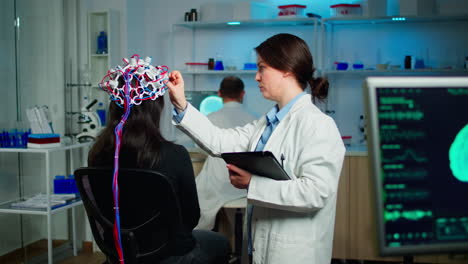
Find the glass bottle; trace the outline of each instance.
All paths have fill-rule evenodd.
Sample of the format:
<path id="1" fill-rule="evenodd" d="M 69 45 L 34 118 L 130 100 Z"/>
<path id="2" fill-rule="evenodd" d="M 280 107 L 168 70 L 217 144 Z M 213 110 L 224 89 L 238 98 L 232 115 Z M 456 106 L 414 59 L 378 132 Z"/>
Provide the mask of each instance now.
<path id="1" fill-rule="evenodd" d="M 108 53 L 107 48 L 107 36 L 105 32 L 103 31 L 101 31 L 97 39 L 97 54 L 106 54 Z"/>
<path id="2" fill-rule="evenodd" d="M 198 21 L 198 17 L 196 9 L 191 9 L 190 13 L 190 17 L 189 21 Z"/>
<path id="3" fill-rule="evenodd" d="M 100 119 L 102 127 L 106 125 L 106 110 L 103 102 L 99 102 L 98 105 L 97 109 L 96 111 Z"/>
<path id="4" fill-rule="evenodd" d="M 208 63 L 208 70 L 214 70 L 215 64 L 214 58 L 209 58 Z"/>

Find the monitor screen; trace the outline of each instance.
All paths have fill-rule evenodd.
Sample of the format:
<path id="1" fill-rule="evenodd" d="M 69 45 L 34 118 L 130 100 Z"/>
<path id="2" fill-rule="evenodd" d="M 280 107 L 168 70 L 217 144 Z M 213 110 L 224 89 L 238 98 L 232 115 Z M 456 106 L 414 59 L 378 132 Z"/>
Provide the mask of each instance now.
<path id="1" fill-rule="evenodd" d="M 203 114 L 207 115 L 213 112 L 217 111 L 222 108 L 223 104 L 222 98 L 218 96 L 218 91 L 185 91 L 185 95 L 187 100 L 188 101 Z"/>
<path id="2" fill-rule="evenodd" d="M 372 176 L 375 183 L 375 195 L 380 253 L 385 256 L 390 255 L 409 256 L 419 254 L 468 252 L 468 77 L 372 77 L 365 80 L 364 90 L 369 133 L 368 141 Z"/>

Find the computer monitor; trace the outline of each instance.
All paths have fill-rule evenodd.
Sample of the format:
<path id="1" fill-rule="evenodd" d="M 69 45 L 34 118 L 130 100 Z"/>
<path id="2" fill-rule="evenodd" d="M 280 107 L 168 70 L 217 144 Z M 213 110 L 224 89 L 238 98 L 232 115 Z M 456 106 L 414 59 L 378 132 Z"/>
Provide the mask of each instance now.
<path id="1" fill-rule="evenodd" d="M 205 115 L 207 115 L 213 112 L 217 111 L 222 108 L 223 104 L 222 98 L 218 96 L 218 91 L 185 91 L 185 95 L 187 100 L 196 108 Z"/>
<path id="2" fill-rule="evenodd" d="M 369 141 L 370 166 L 375 184 L 375 195 L 377 208 L 378 234 L 381 256 L 410 256 L 419 254 L 468 252 L 468 77 L 372 77 L 365 80 L 364 89 Z"/>

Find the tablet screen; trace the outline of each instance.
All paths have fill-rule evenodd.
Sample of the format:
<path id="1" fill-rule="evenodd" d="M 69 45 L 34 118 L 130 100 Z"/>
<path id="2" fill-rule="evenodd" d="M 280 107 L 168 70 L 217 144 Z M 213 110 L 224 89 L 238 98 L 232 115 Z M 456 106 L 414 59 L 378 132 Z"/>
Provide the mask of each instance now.
<path id="1" fill-rule="evenodd" d="M 270 178 L 276 180 L 290 180 L 290 178 L 284 170 L 282 166 L 271 152 L 267 151 L 260 151 L 256 152 L 238 152 L 222 153 L 221 156 L 227 164 L 232 164 L 249 172 L 256 175 Z"/>

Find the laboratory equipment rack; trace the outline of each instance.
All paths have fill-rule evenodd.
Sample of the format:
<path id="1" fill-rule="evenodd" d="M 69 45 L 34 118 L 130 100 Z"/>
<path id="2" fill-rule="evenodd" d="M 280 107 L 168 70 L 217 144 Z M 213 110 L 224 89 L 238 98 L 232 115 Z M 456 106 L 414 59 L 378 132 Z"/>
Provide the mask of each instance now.
<path id="1" fill-rule="evenodd" d="M 209 47 L 206 47 L 202 44 L 196 42 L 197 35 L 203 34 L 201 30 L 218 30 L 218 35 L 223 35 L 228 36 L 227 33 L 243 29 L 245 30 L 252 29 L 256 30 L 260 33 L 268 29 L 281 28 L 284 30 L 286 28 L 293 28 L 305 26 L 309 28 L 302 31 L 312 34 L 312 43 L 318 43 L 319 33 L 320 19 L 316 18 L 300 17 L 291 17 L 289 18 L 259 19 L 228 21 L 209 21 L 205 22 L 201 21 L 193 22 L 184 22 L 172 24 L 170 46 L 175 47 L 175 35 L 180 32 L 181 29 L 186 29 L 192 36 L 189 42 L 193 44 L 191 48 L 186 48 L 191 51 L 188 55 L 189 58 L 185 57 L 184 59 L 194 61 L 199 57 L 197 50 L 200 45 L 209 50 L 213 51 L 217 45 L 213 44 Z M 187 75 L 199 76 L 204 75 L 255 75 L 256 70 L 246 70 L 240 69 L 238 70 L 229 70 L 217 71 L 211 70 L 195 71 L 181 70 L 182 74 Z M 176 68 L 180 68 L 182 58 L 176 58 L 173 54 L 172 59 L 172 65 L 176 66 Z M 311 45 L 313 54 L 318 53 L 319 47 L 316 45 Z M 185 87 L 190 91 L 190 87 Z M 194 87 L 193 86 L 194 90 L 199 90 Z"/>
<path id="2" fill-rule="evenodd" d="M 52 215 L 65 210 L 71 209 L 72 217 L 72 237 L 73 255 L 77 256 L 76 226 L 75 215 L 75 207 L 82 205 L 82 202 L 80 198 L 76 198 L 63 205 L 44 208 L 12 208 L 11 204 L 19 201 L 17 200 L 0 202 L 0 213 L 32 215 L 41 215 L 47 217 L 47 247 L 48 251 L 47 254 L 48 264 L 53 264 L 52 232 Z M 0 153 L 36 153 L 45 155 L 45 176 L 46 194 L 51 195 L 52 178 L 51 173 L 51 155 L 53 152 L 64 151 L 69 151 L 69 162 L 71 172 L 72 174 L 74 169 L 73 160 L 73 152 L 72 150 L 79 149 L 90 146 L 92 142 L 88 142 L 84 143 L 78 143 L 49 148 L 0 148 Z"/>

